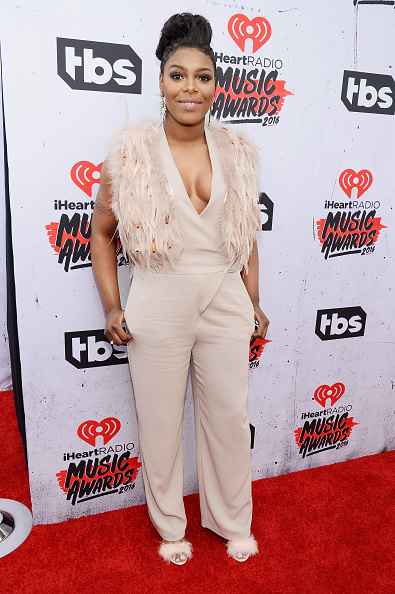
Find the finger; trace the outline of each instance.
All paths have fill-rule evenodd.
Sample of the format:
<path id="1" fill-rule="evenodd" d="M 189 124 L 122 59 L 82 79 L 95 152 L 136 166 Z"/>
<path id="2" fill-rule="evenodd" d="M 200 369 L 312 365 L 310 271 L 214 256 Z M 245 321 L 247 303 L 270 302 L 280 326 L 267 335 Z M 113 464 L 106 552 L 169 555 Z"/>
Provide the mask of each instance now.
<path id="1" fill-rule="evenodd" d="M 266 335 L 268 326 L 268 321 L 256 315 L 255 318 L 258 323 L 258 327 L 254 333 L 253 332 L 252 337 L 262 339 L 264 339 Z"/>
<path id="2" fill-rule="evenodd" d="M 132 336 L 129 331 L 125 317 L 124 313 L 126 312 L 123 309 L 122 314 L 122 322 L 121 322 L 124 326 L 125 327 L 122 326 L 123 333 L 125 338 L 126 342 L 130 342 L 128 341 L 132 340 Z"/>
<path id="3" fill-rule="evenodd" d="M 132 337 L 124 341 L 119 338 L 118 336 L 114 336 L 110 343 L 111 346 L 126 346 L 132 339 Z"/>
<path id="4" fill-rule="evenodd" d="M 252 334 L 253 339 L 254 338 L 263 339 L 265 337 L 266 333 L 265 331 L 259 328 Z"/>
<path id="5" fill-rule="evenodd" d="M 265 316 L 263 327 L 263 333 L 262 338 L 265 338 L 267 333 L 270 322 Z"/>
<path id="6" fill-rule="evenodd" d="M 264 339 L 267 333 L 269 322 L 266 317 L 263 320 L 262 318 L 262 323 L 259 328 L 258 331 L 260 332 L 262 340 L 263 339 Z"/>
<path id="7" fill-rule="evenodd" d="M 124 331 L 122 327 L 119 328 L 121 329 L 117 329 L 115 333 L 115 338 L 114 343 L 118 344 L 118 346 L 121 344 L 126 344 L 132 340 L 132 336 L 128 333 Z M 118 342 L 115 341 L 117 340 Z"/>
<path id="8" fill-rule="evenodd" d="M 105 331 L 105 335 L 109 342 L 114 344 L 118 346 L 126 344 L 132 340 L 132 336 L 128 333 L 123 330 L 122 326 L 114 326 L 109 330 Z"/>
<path id="9" fill-rule="evenodd" d="M 107 320 L 108 324 L 106 324 L 105 332 L 104 333 L 107 339 L 111 341 L 118 346 L 126 344 L 133 338 L 130 333 L 125 331 L 121 324 L 126 322 L 124 322 L 124 316 L 123 312 L 117 319 L 113 320 Z"/>

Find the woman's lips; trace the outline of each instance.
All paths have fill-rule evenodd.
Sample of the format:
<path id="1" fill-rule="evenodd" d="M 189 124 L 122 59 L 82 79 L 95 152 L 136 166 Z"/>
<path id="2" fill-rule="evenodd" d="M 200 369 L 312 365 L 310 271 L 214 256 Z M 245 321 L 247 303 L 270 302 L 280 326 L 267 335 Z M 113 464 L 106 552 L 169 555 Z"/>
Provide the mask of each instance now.
<path id="1" fill-rule="evenodd" d="M 184 101 L 179 101 L 179 105 L 184 109 L 189 111 L 193 111 L 199 108 L 202 102 L 194 101 L 182 100 Z"/>

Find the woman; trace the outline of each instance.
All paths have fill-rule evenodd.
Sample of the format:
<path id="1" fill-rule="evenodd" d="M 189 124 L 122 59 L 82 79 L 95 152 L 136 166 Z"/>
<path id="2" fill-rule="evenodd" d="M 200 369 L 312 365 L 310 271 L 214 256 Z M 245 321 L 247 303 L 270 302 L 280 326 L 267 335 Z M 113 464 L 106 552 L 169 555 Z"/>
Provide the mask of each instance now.
<path id="1" fill-rule="evenodd" d="M 240 562 L 259 551 L 250 530 L 252 510 L 250 462 L 250 434 L 246 406 L 250 336 L 264 338 L 269 323 L 259 306 L 258 283 L 258 257 L 255 234 L 261 223 L 256 188 L 255 149 L 248 141 L 216 123 L 205 124 L 205 117 L 213 102 L 215 89 L 215 59 L 210 44 L 212 32 L 208 21 L 199 15 L 179 14 L 171 17 L 164 25 L 156 53 L 161 62 L 160 81 L 163 123 L 160 127 L 149 124 L 137 130 L 127 130 L 117 138 L 102 169 L 100 187 L 92 220 L 91 252 L 94 272 L 107 316 L 105 335 L 115 345 L 127 344 L 138 419 L 141 462 L 149 516 L 162 539 L 159 553 L 165 560 L 182 565 L 191 555 L 191 544 L 185 540 L 186 519 L 183 502 L 182 414 L 188 371 L 190 363 L 195 407 L 198 476 L 202 524 L 227 540 L 228 554 Z M 125 310 L 120 307 L 115 249 L 112 239 L 117 228 L 124 248 L 134 264 L 134 276 Z"/>

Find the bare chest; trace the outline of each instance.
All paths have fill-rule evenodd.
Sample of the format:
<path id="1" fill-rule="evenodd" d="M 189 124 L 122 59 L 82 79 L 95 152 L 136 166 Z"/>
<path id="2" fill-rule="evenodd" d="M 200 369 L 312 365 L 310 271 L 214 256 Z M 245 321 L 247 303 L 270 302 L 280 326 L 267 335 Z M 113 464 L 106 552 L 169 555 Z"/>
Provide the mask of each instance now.
<path id="1" fill-rule="evenodd" d="M 209 152 L 206 144 L 202 144 L 201 146 L 187 150 L 180 147 L 171 147 L 171 151 L 174 161 L 184 185 L 187 194 L 192 204 L 199 215 L 204 210 L 210 200 L 212 180 L 212 170 Z"/>

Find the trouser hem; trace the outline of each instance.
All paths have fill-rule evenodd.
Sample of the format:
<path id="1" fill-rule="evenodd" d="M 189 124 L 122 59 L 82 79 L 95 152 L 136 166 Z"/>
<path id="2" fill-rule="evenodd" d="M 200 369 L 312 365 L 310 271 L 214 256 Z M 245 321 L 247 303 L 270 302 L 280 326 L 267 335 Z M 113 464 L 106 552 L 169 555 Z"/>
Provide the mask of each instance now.
<path id="1" fill-rule="evenodd" d="M 218 530 L 211 527 L 202 522 L 201 525 L 204 528 L 209 530 L 213 532 L 224 539 L 228 541 L 231 540 L 244 540 L 248 538 L 251 534 L 251 530 L 248 530 L 240 535 L 236 535 L 233 533 Z"/>
<path id="2" fill-rule="evenodd" d="M 158 534 L 162 540 L 165 540 L 170 542 L 174 542 L 179 541 L 185 538 L 185 530 L 182 536 L 179 536 L 175 537 L 171 535 L 165 535 L 161 534 L 157 529 Z"/>

